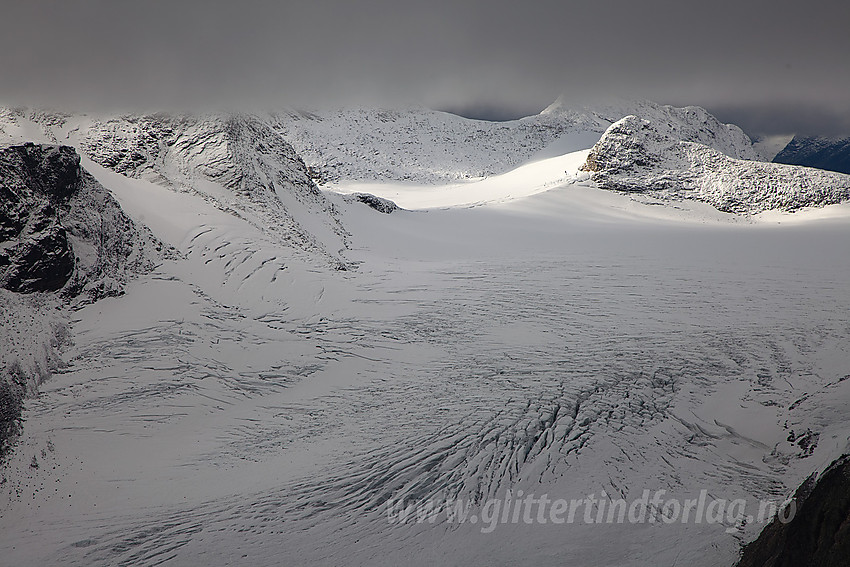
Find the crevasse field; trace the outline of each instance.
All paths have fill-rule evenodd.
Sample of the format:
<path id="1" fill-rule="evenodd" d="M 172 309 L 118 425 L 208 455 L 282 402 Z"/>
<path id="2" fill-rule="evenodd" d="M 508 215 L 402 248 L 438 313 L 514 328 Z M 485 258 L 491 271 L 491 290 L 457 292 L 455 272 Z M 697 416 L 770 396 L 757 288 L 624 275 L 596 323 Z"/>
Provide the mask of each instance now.
<path id="1" fill-rule="evenodd" d="M 531 162 L 498 177 L 424 188 L 410 183 L 335 183 L 328 194 L 349 234 L 348 270 L 336 270 L 272 241 L 258 226 L 213 206 L 197 192 L 181 192 L 113 173 L 84 158 L 83 165 L 116 196 L 125 211 L 180 253 L 129 285 L 124 296 L 101 300 L 72 314 L 73 344 L 63 353 L 67 363 L 26 405 L 24 433 L 4 473 L 0 541 L 5 565 L 732 565 L 742 542 L 753 539 L 764 525 L 754 521 L 585 523 L 582 510 L 572 523 L 508 521 L 483 530 L 484 521 L 451 521 L 441 513 L 431 521 L 391 521 L 392 503 L 464 499 L 477 519 L 487 501 L 520 491 L 552 499 L 637 498 L 645 491 L 667 490 L 666 498 L 745 499 L 753 515 L 759 500 L 783 501 L 810 473 L 827 465 L 848 446 L 850 389 L 850 206 L 745 216 L 728 215 L 696 201 L 665 202 L 599 190 L 578 172 L 587 150 Z M 405 209 L 386 215 L 341 196 L 362 189 L 392 200 Z"/>

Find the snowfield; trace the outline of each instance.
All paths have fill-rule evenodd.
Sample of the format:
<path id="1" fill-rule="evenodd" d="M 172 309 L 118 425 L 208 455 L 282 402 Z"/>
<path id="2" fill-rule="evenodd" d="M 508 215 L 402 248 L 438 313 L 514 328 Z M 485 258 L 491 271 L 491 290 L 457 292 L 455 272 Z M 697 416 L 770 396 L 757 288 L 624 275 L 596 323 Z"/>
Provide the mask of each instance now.
<path id="1" fill-rule="evenodd" d="M 579 176 L 579 168 L 587 158 L 588 150 L 580 150 L 563 155 L 531 162 L 506 173 L 473 181 L 441 185 L 378 182 L 366 183 L 348 183 L 337 185 L 330 185 L 329 189 L 344 194 L 364 193 L 377 195 L 407 209 L 419 209 L 465 207 L 511 201 L 546 191 L 575 181 Z"/>
<path id="2" fill-rule="evenodd" d="M 246 120 L 252 133 L 206 125 L 193 143 L 151 143 L 121 120 L 92 128 L 70 117 L 54 125 L 19 115 L 3 128 L 9 137 L 48 133 L 84 153 L 83 164 L 128 214 L 175 251 L 126 286 L 125 293 L 70 311 L 62 366 L 25 405 L 23 434 L 0 474 L 0 562 L 11 565 L 661 565 L 730 566 L 763 526 L 757 522 L 681 523 L 509 522 L 482 531 L 486 501 L 520 492 L 554 499 L 639 498 L 644 490 L 667 490 L 667 497 L 733 499 L 781 501 L 807 477 L 848 450 L 850 393 L 850 204 L 744 216 L 719 211 L 706 202 L 600 189 L 580 168 L 601 133 L 599 112 L 496 172 L 466 170 L 470 179 L 429 171 L 420 177 L 375 176 L 372 164 L 347 178 L 339 165 L 324 191 L 273 177 L 275 151 L 257 161 L 233 150 L 260 139 L 267 148 L 282 127 L 271 119 Z M 391 522 L 392 504 L 428 501 L 467 500 L 477 521 Z M 186 167 L 185 147 L 208 148 L 242 178 Z M 121 147 L 143 147 L 144 166 L 113 172 L 104 131 Z M 370 192 L 402 207 L 386 215 L 345 195 Z M 728 129 L 725 151 L 746 152 L 734 129 Z M 699 112 L 684 110 L 681 124 L 713 124 Z M 282 238 L 278 221 L 294 228 L 295 238 Z M 50 326 L 47 316 L 20 326 Z M 288 171 L 305 173 L 294 159 Z"/>

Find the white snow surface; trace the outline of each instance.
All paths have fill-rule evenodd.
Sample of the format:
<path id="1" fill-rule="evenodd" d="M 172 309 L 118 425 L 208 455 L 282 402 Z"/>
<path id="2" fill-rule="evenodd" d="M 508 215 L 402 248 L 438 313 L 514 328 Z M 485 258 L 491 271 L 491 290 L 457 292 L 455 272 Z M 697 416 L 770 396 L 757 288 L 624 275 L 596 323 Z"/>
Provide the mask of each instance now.
<path id="1" fill-rule="evenodd" d="M 365 193 L 374 194 L 392 201 L 402 208 L 417 209 L 459 207 L 511 201 L 546 191 L 575 181 L 581 177 L 579 168 L 585 161 L 589 150 L 580 150 L 560 156 L 543 159 L 526 164 L 506 173 L 472 181 L 439 185 L 409 183 L 375 182 L 346 183 L 327 187 L 342 194 Z"/>
<path id="2" fill-rule="evenodd" d="M 331 227 L 328 210 L 345 230 L 348 247 L 337 254 L 350 269 L 338 270 L 319 249 L 294 245 L 266 224 L 284 214 L 239 196 L 223 176 L 189 175 L 181 191 L 170 176 L 121 175 L 86 157 L 83 165 L 114 195 L 127 213 L 180 253 L 128 285 L 125 296 L 108 298 L 73 312 L 65 365 L 26 406 L 24 432 L 0 479 L 0 558 L 9 565 L 662 565 L 725 566 L 734 563 L 741 542 L 755 537 L 761 525 L 654 524 L 503 524 L 488 534 L 472 523 L 391 524 L 386 517 L 388 498 L 464 497 L 480 504 L 509 490 L 569 499 L 595 494 L 636 498 L 646 489 L 694 499 L 703 488 L 715 498 L 782 499 L 809 475 L 849 448 L 850 371 L 850 250 L 849 204 L 744 217 L 720 212 L 707 204 L 601 190 L 576 170 L 590 144 L 560 157 L 542 154 L 451 188 L 421 186 L 455 176 L 430 170 L 407 184 L 376 182 L 374 161 L 351 178 L 406 208 L 386 215 L 330 192 L 323 195 L 317 223 Z M 82 147 L 83 136 L 64 125 L 48 130 Z M 788 439 L 792 432 L 817 440 L 811 451 Z M 336 180 L 335 191 L 356 192 L 365 186 Z"/>

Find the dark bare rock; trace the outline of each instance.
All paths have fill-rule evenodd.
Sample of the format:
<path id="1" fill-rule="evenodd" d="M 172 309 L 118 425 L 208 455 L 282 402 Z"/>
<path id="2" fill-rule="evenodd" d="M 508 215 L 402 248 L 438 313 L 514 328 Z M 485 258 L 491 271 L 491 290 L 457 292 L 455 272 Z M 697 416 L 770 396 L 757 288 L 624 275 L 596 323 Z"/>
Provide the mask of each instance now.
<path id="1" fill-rule="evenodd" d="M 366 193 L 356 193 L 351 196 L 351 200 L 364 204 L 381 213 L 390 214 L 400 208 L 392 201 Z"/>
<path id="2" fill-rule="evenodd" d="M 834 461 L 817 479 L 813 474 L 796 492 L 797 510 L 793 518 L 785 524 L 777 518 L 763 530 L 760 537 L 745 547 L 737 567 L 845 567 L 850 565 L 850 455 L 845 455 Z"/>
<path id="3" fill-rule="evenodd" d="M 0 287 L 19 292 L 54 291 L 61 289 L 72 276 L 75 262 L 72 247 L 59 216 L 60 209 L 80 186 L 81 180 L 80 158 L 72 148 L 63 146 L 46 146 L 27 144 L 0 149 Z"/>

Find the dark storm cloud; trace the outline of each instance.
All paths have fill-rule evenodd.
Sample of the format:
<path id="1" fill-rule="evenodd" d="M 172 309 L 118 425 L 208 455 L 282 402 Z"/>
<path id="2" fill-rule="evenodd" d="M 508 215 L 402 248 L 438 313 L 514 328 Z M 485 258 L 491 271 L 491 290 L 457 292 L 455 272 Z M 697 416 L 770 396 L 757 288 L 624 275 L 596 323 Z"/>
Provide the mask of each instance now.
<path id="1" fill-rule="evenodd" d="M 55 102 L 79 105 L 187 106 L 203 104 L 272 105 L 418 102 L 442 107 L 538 110 L 562 93 L 585 101 L 602 93 L 644 97 L 676 104 L 698 104 L 746 114 L 747 109 L 773 108 L 749 129 L 778 129 L 777 112 L 794 113 L 796 109 L 822 109 L 824 115 L 850 115 L 850 35 L 846 31 L 850 10 L 846 3 L 810 1 L 700 2 L 605 0 L 577 2 L 468 1 L 407 3 L 381 0 L 288 2 L 128 2 L 108 0 L 5 2 L 0 23 L 0 99 L 17 102 Z"/>

